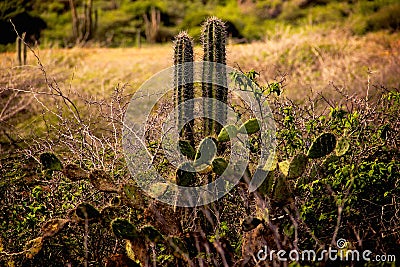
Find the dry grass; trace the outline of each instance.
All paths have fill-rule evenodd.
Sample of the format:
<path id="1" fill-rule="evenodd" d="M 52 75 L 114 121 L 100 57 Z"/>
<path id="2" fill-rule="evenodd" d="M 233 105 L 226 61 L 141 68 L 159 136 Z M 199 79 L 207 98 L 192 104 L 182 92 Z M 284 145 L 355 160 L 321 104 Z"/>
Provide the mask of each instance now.
<path id="1" fill-rule="evenodd" d="M 304 32 L 293 33 L 284 30 L 264 42 L 240 45 L 229 45 L 228 50 L 228 64 L 234 67 L 240 66 L 244 70 L 254 69 L 260 72 L 264 81 L 273 79 L 279 73 L 288 73 L 286 92 L 288 96 L 299 99 L 304 96 L 304 91 L 323 91 L 329 88 L 329 82 L 356 92 L 362 92 L 366 89 L 368 76 L 371 84 L 378 84 L 390 87 L 398 87 L 399 83 L 397 79 L 400 75 L 400 37 L 398 33 L 390 35 L 384 32 L 370 34 L 362 37 L 352 36 L 346 32 L 336 30 L 328 33 L 322 32 Z M 37 52 L 42 62 L 51 77 L 55 78 L 59 83 L 78 92 L 99 95 L 109 94 L 118 83 L 127 83 L 134 89 L 154 74 L 172 64 L 172 46 L 168 45 L 140 48 L 124 48 L 110 49 L 104 48 L 57 50 L 42 50 Z M 17 68 L 14 54 L 10 53 L 0 54 L 1 71 L 0 82 L 1 86 L 17 87 L 28 83 L 37 86 L 44 85 L 36 65 L 36 59 L 30 54 L 28 60 L 28 66 Z M 201 60 L 201 47 L 196 47 L 196 60 Z"/>
<path id="2" fill-rule="evenodd" d="M 352 93 L 364 94 L 369 86 L 371 95 L 374 89 L 373 85 L 398 88 L 400 73 L 400 33 L 389 34 L 385 32 L 372 33 L 362 37 L 352 36 L 345 31 L 335 30 L 328 32 L 306 28 L 300 32 L 293 32 L 289 29 L 280 30 L 267 41 L 248 44 L 232 44 L 228 46 L 228 65 L 247 71 L 253 68 L 261 73 L 261 82 L 271 81 L 282 74 L 287 74 L 285 94 L 294 100 L 300 100 L 313 92 L 322 92 L 331 97 L 335 97 L 331 83 Z M 124 85 L 126 93 L 132 93 L 146 80 L 156 73 L 172 65 L 172 44 L 139 48 L 93 48 L 57 49 L 35 50 L 50 78 L 55 80 L 65 95 L 75 99 L 88 99 L 95 100 L 109 98 L 117 86 Z M 48 91 L 42 72 L 38 66 L 37 60 L 31 52 L 28 56 L 28 66 L 17 67 L 14 53 L 2 53 L 0 57 L 0 87 L 2 91 L 10 88 L 40 92 Z M 201 47 L 195 46 L 195 59 L 200 61 L 202 57 Z"/>

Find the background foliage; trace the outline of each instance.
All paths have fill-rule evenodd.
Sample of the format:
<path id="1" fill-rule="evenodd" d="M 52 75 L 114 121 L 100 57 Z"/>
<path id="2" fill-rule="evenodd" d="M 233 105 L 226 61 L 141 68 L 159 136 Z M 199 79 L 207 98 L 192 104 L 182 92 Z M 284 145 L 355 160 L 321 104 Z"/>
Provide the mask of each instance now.
<path id="1" fill-rule="evenodd" d="M 149 0 L 141 1 L 119 0 L 108 1 L 94 0 L 92 18 L 95 22 L 95 30 L 90 42 L 103 46 L 131 46 L 137 43 L 137 32 L 140 32 L 141 38 L 150 42 L 167 42 L 181 30 L 187 30 L 195 39 L 199 40 L 201 23 L 210 15 L 215 15 L 227 22 L 229 34 L 239 42 L 244 42 L 263 38 L 274 33 L 276 28 L 289 25 L 295 28 L 300 28 L 306 25 L 316 25 L 324 29 L 335 27 L 347 27 L 355 34 L 364 34 L 368 32 L 384 29 L 394 31 L 398 29 L 400 25 L 399 17 L 400 11 L 398 2 L 394 0 L 369 1 L 365 0 L 355 1 L 305 1 L 292 0 L 286 1 L 244 0 L 202 0 L 188 1 L 166 0 Z M 12 46 L 3 46 L 15 41 L 16 36 L 10 23 L 9 18 L 15 23 L 18 33 L 27 32 L 30 41 L 37 41 L 46 46 L 53 46 L 68 47 L 76 44 L 72 30 L 72 18 L 69 1 L 10 0 L 1 2 L 0 7 L 0 26 L 7 31 L 0 38 L 1 50 L 12 49 Z M 146 19 L 152 23 L 152 9 L 160 13 L 160 19 L 155 21 L 157 25 L 154 37 L 150 39 L 146 34 L 146 29 L 149 25 Z M 77 9 L 78 19 L 84 17 L 84 7 L 90 1 L 72 0 Z"/>

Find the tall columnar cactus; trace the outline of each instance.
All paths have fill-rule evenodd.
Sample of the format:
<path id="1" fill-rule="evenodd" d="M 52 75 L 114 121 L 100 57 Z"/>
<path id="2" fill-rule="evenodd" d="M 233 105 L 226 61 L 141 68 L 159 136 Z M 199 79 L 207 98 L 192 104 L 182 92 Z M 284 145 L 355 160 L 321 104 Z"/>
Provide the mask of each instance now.
<path id="1" fill-rule="evenodd" d="M 194 98 L 193 71 L 193 64 L 184 64 L 193 62 L 193 45 L 191 39 L 186 32 L 181 32 L 176 37 L 174 49 L 174 73 L 175 103 L 178 108 L 178 114 L 177 123 L 178 129 L 181 129 L 180 136 L 190 141 L 193 145 L 194 141 L 193 134 L 193 129 L 194 123 L 192 119 L 193 117 L 193 101 L 185 102 Z"/>
<path id="2" fill-rule="evenodd" d="M 226 41 L 226 33 L 225 24 L 219 19 L 215 17 L 211 17 L 204 23 L 203 28 L 202 37 L 204 54 L 203 59 L 204 63 L 203 74 L 203 81 L 212 81 L 212 83 L 208 82 L 204 82 L 202 85 L 202 96 L 206 98 L 218 99 L 220 104 L 215 104 L 208 102 L 204 102 L 204 130 L 206 134 L 219 133 L 221 129 L 221 125 L 218 125 L 213 122 L 213 119 L 218 121 L 222 126 L 225 124 L 227 116 L 227 111 L 226 106 L 228 93 L 227 88 L 226 71 L 225 67 L 226 61 L 226 53 L 225 49 Z M 210 64 L 206 62 L 214 62 L 220 64 Z"/>

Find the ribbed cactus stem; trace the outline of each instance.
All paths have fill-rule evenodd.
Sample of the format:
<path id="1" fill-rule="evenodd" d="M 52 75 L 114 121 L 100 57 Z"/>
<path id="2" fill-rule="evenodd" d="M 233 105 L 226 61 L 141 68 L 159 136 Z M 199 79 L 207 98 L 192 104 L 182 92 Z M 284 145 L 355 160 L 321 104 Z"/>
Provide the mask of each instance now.
<path id="1" fill-rule="evenodd" d="M 204 102 L 204 130 L 206 134 L 210 134 L 214 133 L 218 134 L 222 127 L 226 123 L 227 111 L 226 107 L 228 91 L 227 90 L 226 71 L 225 67 L 226 61 L 226 53 L 225 49 L 226 41 L 226 33 L 225 24 L 219 19 L 215 17 L 212 17 L 207 20 L 203 26 L 203 30 L 202 37 L 204 54 L 203 59 L 204 63 L 203 74 L 203 81 L 209 81 L 202 84 L 202 97 L 219 100 L 218 104 L 208 102 Z M 221 124 L 215 124 L 215 120 Z M 210 64 L 209 62 L 218 63 L 216 64 Z"/>
<path id="2" fill-rule="evenodd" d="M 193 45 L 191 39 L 186 32 L 181 32 L 176 37 L 174 49 L 174 77 L 175 99 L 175 103 L 178 108 L 178 114 L 177 123 L 178 129 L 182 129 L 180 132 L 180 136 L 188 140 L 193 144 L 194 143 L 193 130 L 194 123 L 192 119 L 193 117 L 193 101 L 187 102 L 194 98 L 193 71 L 193 64 L 187 64 L 193 62 Z"/>

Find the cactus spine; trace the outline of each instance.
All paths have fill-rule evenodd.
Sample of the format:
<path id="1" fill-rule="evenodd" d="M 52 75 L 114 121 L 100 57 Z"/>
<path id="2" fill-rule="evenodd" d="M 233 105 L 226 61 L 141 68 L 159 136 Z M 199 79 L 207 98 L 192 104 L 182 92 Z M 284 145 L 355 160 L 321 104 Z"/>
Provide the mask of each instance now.
<path id="1" fill-rule="evenodd" d="M 193 120 L 193 101 L 185 102 L 194 98 L 193 71 L 193 65 L 188 63 L 193 63 L 193 45 L 191 39 L 186 32 L 181 32 L 176 37 L 174 49 L 174 73 L 175 103 L 178 108 L 178 114 L 177 123 L 178 129 L 181 129 L 180 136 L 185 139 L 189 140 L 194 145 L 193 130 L 194 123 Z"/>
<path id="2" fill-rule="evenodd" d="M 222 127 L 214 122 L 213 119 L 218 121 L 223 127 L 226 122 L 227 114 L 226 106 L 228 93 L 227 88 L 226 71 L 225 67 L 226 61 L 226 53 L 225 49 L 226 41 L 226 33 L 225 24 L 219 19 L 215 17 L 210 17 L 205 23 L 203 27 L 202 37 L 204 54 L 203 57 L 204 64 L 203 73 L 203 81 L 210 81 L 202 83 L 202 97 L 219 100 L 218 104 L 207 102 L 203 103 L 204 113 L 204 130 L 206 134 L 219 133 Z M 209 62 L 219 63 L 209 65 Z"/>

